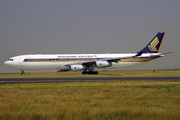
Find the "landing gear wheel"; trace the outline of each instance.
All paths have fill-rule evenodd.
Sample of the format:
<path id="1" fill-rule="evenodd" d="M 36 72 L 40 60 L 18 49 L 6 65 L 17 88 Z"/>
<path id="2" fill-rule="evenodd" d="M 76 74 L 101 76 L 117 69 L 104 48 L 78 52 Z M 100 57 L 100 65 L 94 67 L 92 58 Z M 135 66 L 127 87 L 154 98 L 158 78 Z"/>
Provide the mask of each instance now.
<path id="1" fill-rule="evenodd" d="M 88 72 L 83 71 L 82 74 L 84 75 Z"/>
<path id="2" fill-rule="evenodd" d="M 24 71 L 22 74 L 21 72 L 21 75 L 25 75 Z"/>
<path id="3" fill-rule="evenodd" d="M 98 71 L 93 72 L 96 74 L 98 74 Z"/>
<path id="4" fill-rule="evenodd" d="M 25 75 L 25 74 L 24 70 L 19 70 L 21 71 L 21 75 Z"/>
<path id="5" fill-rule="evenodd" d="M 82 72 L 83 76 L 85 74 L 98 74 L 98 71 L 86 71 L 88 72 L 84 71 Z"/>

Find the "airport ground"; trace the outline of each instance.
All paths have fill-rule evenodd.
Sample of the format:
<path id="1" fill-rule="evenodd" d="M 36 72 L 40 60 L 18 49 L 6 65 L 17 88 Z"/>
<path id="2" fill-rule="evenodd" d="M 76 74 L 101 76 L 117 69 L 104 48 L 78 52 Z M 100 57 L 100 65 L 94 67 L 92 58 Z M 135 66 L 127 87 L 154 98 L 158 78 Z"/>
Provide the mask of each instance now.
<path id="1" fill-rule="evenodd" d="M 154 120 L 165 119 L 163 120 L 176 119 L 174 120 L 180 119 L 180 82 L 166 81 L 114 81 L 112 82 L 109 81 L 105 82 L 77 82 L 45 83 L 32 83 L 10 84 L 0 84 L 0 120 L 15 119 L 37 120 L 41 119 L 46 120 L 50 119 L 54 120 L 61 119 L 78 120 L 82 119 L 84 120 L 105 119 L 109 120 L 130 119 L 147 119 Z M 101 73 L 105 76 L 120 77 L 120 76 L 125 77 L 125 76 L 132 77 L 151 77 L 153 73 L 154 77 L 179 77 L 179 71 L 174 71 L 111 71 L 110 72 L 104 71 Z M 65 73 L 48 73 L 44 75 L 55 77 L 59 76 L 62 77 L 78 76 L 79 72 L 69 72 Z M 12 75 L 16 77 L 19 75 L 19 77 L 28 77 L 35 73 L 28 73 L 24 76 L 20 76 L 20 75 L 16 73 Z M 1 74 L 0 79 L 4 75 L 8 78 L 11 74 Z M 85 77 L 99 77 L 96 75 L 91 76 L 89 75 L 85 75 Z M 41 78 L 43 76 L 37 73 L 37 76 Z"/>
<path id="2" fill-rule="evenodd" d="M 99 71 L 99 74 L 97 75 L 82 75 L 81 72 L 44 72 L 46 73 L 41 72 L 37 72 L 31 73 L 33 72 L 28 72 L 24 75 L 22 76 L 19 71 L 19 73 L 4 73 L 0 74 L 0 79 L 5 78 L 92 78 L 113 77 L 180 77 L 180 70 L 139 70 L 137 71 L 134 70 L 130 71 Z"/>

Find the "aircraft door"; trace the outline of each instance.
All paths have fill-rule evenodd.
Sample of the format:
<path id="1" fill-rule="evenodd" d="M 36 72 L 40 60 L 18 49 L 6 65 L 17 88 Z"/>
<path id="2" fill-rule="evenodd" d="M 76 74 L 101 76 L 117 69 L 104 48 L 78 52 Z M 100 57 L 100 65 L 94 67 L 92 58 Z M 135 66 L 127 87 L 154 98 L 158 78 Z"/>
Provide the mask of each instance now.
<path id="1" fill-rule="evenodd" d="M 23 64 L 24 58 L 20 57 L 19 59 L 19 63 L 22 64 Z"/>

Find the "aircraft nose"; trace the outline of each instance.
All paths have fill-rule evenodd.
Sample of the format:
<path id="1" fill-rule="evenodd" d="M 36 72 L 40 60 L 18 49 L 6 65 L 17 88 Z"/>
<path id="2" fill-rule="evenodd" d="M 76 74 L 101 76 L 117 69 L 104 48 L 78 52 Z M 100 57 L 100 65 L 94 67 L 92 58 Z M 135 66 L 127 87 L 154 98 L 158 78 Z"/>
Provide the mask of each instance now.
<path id="1" fill-rule="evenodd" d="M 4 65 L 8 65 L 6 66 L 10 65 L 9 61 L 5 61 L 4 64 Z"/>
<path id="2" fill-rule="evenodd" d="M 6 65 L 9 63 L 6 61 L 3 63 Z"/>

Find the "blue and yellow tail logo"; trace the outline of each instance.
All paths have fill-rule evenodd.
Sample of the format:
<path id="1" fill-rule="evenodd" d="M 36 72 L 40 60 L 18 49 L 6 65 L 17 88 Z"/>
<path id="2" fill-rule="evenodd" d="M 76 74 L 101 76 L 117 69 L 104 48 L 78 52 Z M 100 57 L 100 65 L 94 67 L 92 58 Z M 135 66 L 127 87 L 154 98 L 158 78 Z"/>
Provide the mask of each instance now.
<path id="1" fill-rule="evenodd" d="M 149 44 L 151 45 L 148 45 L 149 49 L 152 51 L 157 51 L 156 45 L 157 46 L 159 42 L 159 41 L 157 37 Z"/>
<path id="2" fill-rule="evenodd" d="M 162 43 L 165 33 L 165 32 L 160 33 L 159 31 L 156 36 L 148 43 L 146 47 L 144 47 L 140 52 L 139 50 L 138 54 L 147 53 L 158 53 L 160 49 Z"/>

